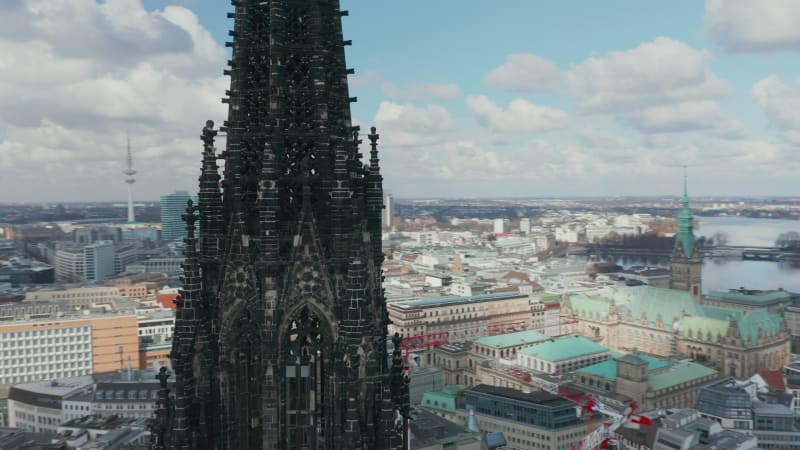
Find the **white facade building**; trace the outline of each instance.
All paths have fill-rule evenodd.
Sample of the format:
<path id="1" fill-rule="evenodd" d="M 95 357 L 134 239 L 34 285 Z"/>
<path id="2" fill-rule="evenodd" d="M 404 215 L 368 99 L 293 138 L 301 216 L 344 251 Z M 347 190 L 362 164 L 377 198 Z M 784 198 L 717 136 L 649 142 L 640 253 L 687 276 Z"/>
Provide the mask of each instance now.
<path id="1" fill-rule="evenodd" d="M 92 335 L 90 326 L 80 324 L 75 326 L 68 326 L 56 328 L 29 329 L 24 331 L 0 331 L 0 380 L 0 384 L 12 384 L 92 374 Z"/>
<path id="2" fill-rule="evenodd" d="M 493 232 L 496 234 L 504 233 L 505 229 L 504 223 L 504 219 L 494 219 L 493 226 Z"/>
<path id="3" fill-rule="evenodd" d="M 520 220 L 520 224 L 519 228 L 522 233 L 529 233 L 531 229 L 531 222 L 529 218 L 523 218 L 521 219 Z"/>
<path id="4" fill-rule="evenodd" d="M 106 280 L 115 274 L 115 250 L 113 241 L 98 241 L 84 247 L 84 253 L 85 281 L 97 282 Z"/>
<path id="5" fill-rule="evenodd" d="M 11 387 L 8 400 L 9 420 L 9 426 L 26 429 L 31 431 L 55 433 L 59 424 L 67 420 L 62 406 L 65 399 L 80 393 L 91 392 L 93 381 L 90 376 L 83 376 L 63 379 L 56 381 L 44 381 L 33 383 L 21 384 Z"/>

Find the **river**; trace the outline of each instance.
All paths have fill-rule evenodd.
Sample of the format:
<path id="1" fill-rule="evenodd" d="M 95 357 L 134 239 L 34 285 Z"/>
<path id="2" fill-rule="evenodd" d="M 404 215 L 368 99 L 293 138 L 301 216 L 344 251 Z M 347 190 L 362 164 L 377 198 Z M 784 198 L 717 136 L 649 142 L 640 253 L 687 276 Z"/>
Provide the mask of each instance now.
<path id="1" fill-rule="evenodd" d="M 785 262 L 759 261 L 728 259 L 706 259 L 703 265 L 702 278 L 704 292 L 743 287 L 750 289 L 760 289 L 767 290 L 781 288 L 795 292 L 800 292 L 800 264 Z M 792 231 L 800 231 L 800 221 L 772 219 L 760 219 L 736 217 L 699 217 L 695 235 L 710 237 L 717 233 L 723 233 L 728 239 L 727 244 L 737 246 L 774 246 L 777 238 L 781 233 Z M 626 268 L 635 265 L 668 266 L 667 258 L 642 258 L 620 257 L 612 261 Z"/>

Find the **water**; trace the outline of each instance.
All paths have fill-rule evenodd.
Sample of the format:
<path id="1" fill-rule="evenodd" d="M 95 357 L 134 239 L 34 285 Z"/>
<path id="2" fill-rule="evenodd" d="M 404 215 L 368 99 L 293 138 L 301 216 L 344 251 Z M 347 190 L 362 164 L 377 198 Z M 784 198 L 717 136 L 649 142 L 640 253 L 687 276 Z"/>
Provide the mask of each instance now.
<path id="1" fill-rule="evenodd" d="M 709 258 L 704 260 L 702 275 L 704 292 L 723 290 L 742 287 L 767 290 L 782 288 L 795 292 L 800 292 L 800 267 L 798 263 Z M 717 233 L 723 233 L 728 239 L 727 245 L 742 246 L 774 246 L 777 238 L 781 233 L 792 231 L 800 231 L 800 221 L 771 219 L 756 219 L 736 217 L 699 217 L 699 225 L 695 231 L 695 235 L 710 237 Z M 669 262 L 667 258 L 649 257 L 645 258 L 617 257 L 613 262 L 622 266 L 645 265 L 667 267 Z"/>
<path id="2" fill-rule="evenodd" d="M 729 245 L 740 246 L 761 246 L 768 247 L 775 246 L 775 241 L 781 233 L 793 231 L 800 232 L 800 221 L 771 219 L 761 219 L 738 217 L 699 217 L 695 232 L 697 236 L 710 237 L 719 232 L 727 236 Z"/>

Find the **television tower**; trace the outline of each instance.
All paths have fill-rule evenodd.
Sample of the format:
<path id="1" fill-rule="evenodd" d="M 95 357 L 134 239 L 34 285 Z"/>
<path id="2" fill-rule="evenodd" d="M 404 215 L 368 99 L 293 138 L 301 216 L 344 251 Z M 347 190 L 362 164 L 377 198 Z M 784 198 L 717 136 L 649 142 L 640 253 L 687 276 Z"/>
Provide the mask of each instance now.
<path id="1" fill-rule="evenodd" d="M 122 173 L 128 177 L 124 181 L 128 186 L 127 190 L 128 196 L 128 216 L 127 218 L 128 222 L 135 222 L 134 209 L 132 197 L 132 186 L 136 180 L 132 177 L 138 172 L 133 167 L 130 140 L 129 135 L 127 138 L 127 167 Z"/>

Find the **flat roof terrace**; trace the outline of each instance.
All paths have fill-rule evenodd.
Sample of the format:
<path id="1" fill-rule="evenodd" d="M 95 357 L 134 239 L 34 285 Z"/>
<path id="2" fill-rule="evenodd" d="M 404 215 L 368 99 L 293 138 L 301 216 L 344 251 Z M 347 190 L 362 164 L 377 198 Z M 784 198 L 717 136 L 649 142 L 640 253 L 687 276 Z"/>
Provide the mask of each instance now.
<path id="1" fill-rule="evenodd" d="M 521 294 L 517 292 L 504 292 L 502 293 L 486 294 L 461 297 L 447 297 L 410 301 L 393 302 L 387 306 L 403 310 L 421 309 L 446 306 L 453 306 L 503 300 L 518 298 L 527 298 L 528 294 Z"/>

